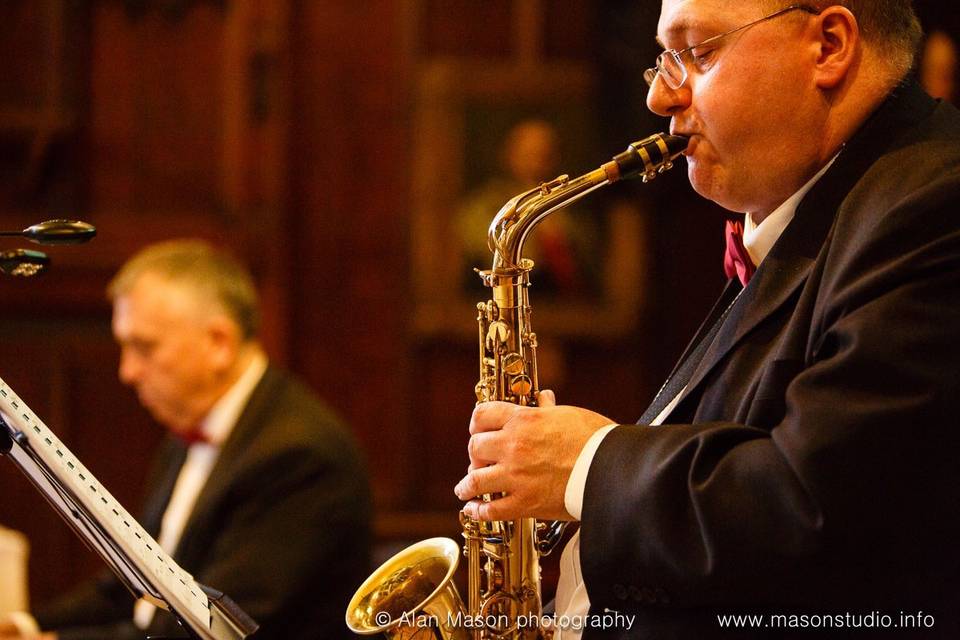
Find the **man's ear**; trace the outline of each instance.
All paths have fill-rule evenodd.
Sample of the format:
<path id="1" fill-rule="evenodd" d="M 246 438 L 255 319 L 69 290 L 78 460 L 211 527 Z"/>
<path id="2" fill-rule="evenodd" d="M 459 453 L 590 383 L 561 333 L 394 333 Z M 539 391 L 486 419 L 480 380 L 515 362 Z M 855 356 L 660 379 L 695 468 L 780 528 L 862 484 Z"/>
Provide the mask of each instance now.
<path id="1" fill-rule="evenodd" d="M 861 38 L 858 23 L 855 16 L 845 7 L 834 5 L 826 8 L 816 17 L 816 37 L 819 45 L 814 78 L 818 87 L 822 89 L 832 89 L 838 86 L 847 76 L 859 57 Z"/>
<path id="2" fill-rule="evenodd" d="M 211 348 L 210 356 L 211 360 L 210 364 L 217 371 L 224 371 L 230 369 L 236 361 L 242 340 L 240 330 L 236 323 L 230 318 L 224 314 L 217 313 L 210 317 L 207 324 L 207 330 Z"/>

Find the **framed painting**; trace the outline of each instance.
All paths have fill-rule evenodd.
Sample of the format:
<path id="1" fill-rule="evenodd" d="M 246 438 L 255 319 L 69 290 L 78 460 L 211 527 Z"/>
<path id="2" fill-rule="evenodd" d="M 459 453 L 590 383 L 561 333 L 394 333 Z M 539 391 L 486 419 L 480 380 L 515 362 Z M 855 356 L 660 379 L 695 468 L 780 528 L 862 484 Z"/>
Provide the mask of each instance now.
<path id="1" fill-rule="evenodd" d="M 597 118 L 592 77 L 587 68 L 572 64 L 536 67 L 535 71 L 518 66 L 475 65 L 447 61 L 428 64 L 420 74 L 415 103 L 412 191 L 411 262 L 416 303 L 413 324 L 418 333 L 475 335 L 476 303 L 488 300 L 490 294 L 474 270 L 490 268 L 492 257 L 487 241 L 487 230 L 495 215 L 510 198 L 566 173 L 573 177 L 597 167 L 614 154 L 596 149 Z M 645 216 L 637 203 L 621 198 L 590 197 L 552 214 L 535 228 L 524 247 L 524 255 L 536 263 L 530 277 L 534 327 L 561 336 L 616 337 L 634 326 L 644 298 Z"/>

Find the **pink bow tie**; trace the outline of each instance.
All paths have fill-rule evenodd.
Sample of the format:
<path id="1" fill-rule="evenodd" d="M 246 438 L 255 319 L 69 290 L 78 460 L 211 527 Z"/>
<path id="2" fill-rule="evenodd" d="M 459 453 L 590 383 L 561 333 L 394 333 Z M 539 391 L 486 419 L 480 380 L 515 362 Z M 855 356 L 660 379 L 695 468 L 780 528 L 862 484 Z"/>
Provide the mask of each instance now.
<path id="1" fill-rule="evenodd" d="M 726 250 L 724 260 L 724 269 L 728 279 L 737 276 L 745 288 L 756 270 L 756 268 L 743 243 L 743 222 L 727 220 L 725 232 L 726 240 Z"/>

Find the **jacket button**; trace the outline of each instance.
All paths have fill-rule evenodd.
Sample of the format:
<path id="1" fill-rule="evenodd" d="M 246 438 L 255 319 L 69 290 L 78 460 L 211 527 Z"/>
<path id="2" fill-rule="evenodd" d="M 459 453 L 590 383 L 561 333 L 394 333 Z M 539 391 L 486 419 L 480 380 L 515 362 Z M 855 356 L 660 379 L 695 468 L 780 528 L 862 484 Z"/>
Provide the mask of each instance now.
<path id="1" fill-rule="evenodd" d="M 621 584 L 614 584 L 612 589 L 615 597 L 621 600 L 626 600 L 628 596 L 628 592 L 626 587 Z"/>

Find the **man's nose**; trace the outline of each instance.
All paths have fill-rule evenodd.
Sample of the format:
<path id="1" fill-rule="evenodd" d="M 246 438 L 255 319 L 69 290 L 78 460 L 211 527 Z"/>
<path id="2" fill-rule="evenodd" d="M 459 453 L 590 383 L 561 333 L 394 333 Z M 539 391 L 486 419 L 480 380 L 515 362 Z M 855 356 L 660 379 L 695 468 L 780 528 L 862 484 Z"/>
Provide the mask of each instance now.
<path id="1" fill-rule="evenodd" d="M 127 385 L 131 385 L 137 382 L 140 377 L 142 369 L 139 358 L 125 350 L 121 350 L 120 365 L 119 363 L 118 374 L 121 382 Z"/>
<path id="2" fill-rule="evenodd" d="M 678 89 L 672 89 L 662 77 L 658 74 L 649 88 L 646 101 L 649 109 L 658 115 L 668 117 L 675 115 L 689 106 L 691 98 L 691 93 L 689 87 L 689 80 Z"/>

